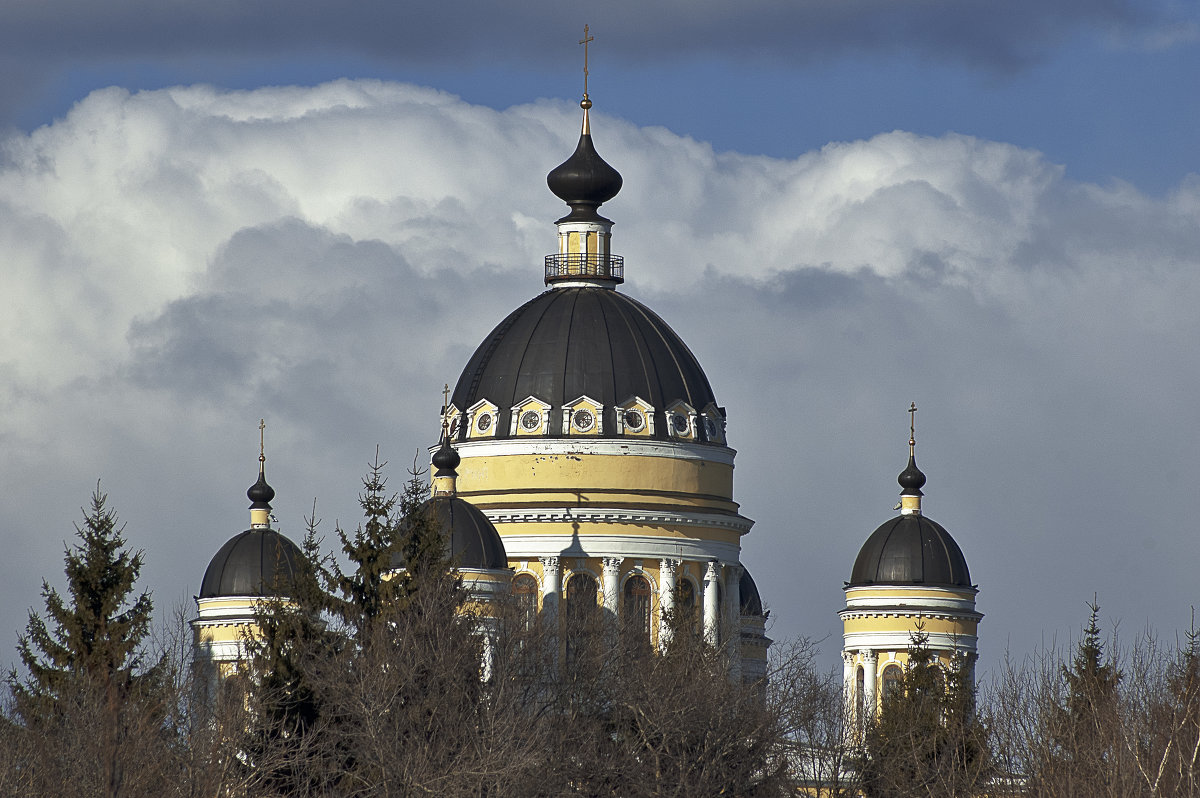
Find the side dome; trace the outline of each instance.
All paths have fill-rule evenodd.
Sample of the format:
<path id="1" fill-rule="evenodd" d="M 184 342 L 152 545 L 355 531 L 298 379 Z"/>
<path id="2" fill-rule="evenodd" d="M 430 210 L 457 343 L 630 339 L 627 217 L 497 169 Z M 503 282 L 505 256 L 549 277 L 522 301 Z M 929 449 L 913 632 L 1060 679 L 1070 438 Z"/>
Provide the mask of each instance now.
<path id="1" fill-rule="evenodd" d="M 899 515 L 882 524 L 868 539 L 861 549 L 854 564 L 849 586 L 890 585 L 921 585 L 970 588 L 972 584 L 966 561 L 961 549 L 948 532 L 939 524 L 920 514 Z"/>
<path id="2" fill-rule="evenodd" d="M 747 569 L 743 569 L 739 583 L 740 609 L 741 614 L 745 616 L 764 616 L 763 604 L 756 584 Z"/>
<path id="3" fill-rule="evenodd" d="M 561 287 L 540 294 L 510 314 L 480 344 L 457 381 L 452 400 L 455 406 L 465 411 L 483 399 L 495 404 L 499 413 L 496 437 L 510 438 L 511 407 L 531 396 L 550 404 L 549 436 L 561 436 L 563 406 L 585 395 L 603 405 L 605 438 L 616 428 L 616 405 L 636 396 L 652 405 L 655 413 L 655 438 L 669 439 L 666 410 L 679 400 L 699 412 L 715 402 L 711 386 L 699 363 L 680 337 L 652 310 L 619 292 L 585 287 Z"/>
<path id="4" fill-rule="evenodd" d="M 431 515 L 434 522 L 438 524 L 447 543 L 448 553 L 455 568 L 490 570 L 508 569 L 507 555 L 502 541 L 495 527 L 482 511 L 472 504 L 455 496 L 438 496 L 427 501 L 422 505 Z M 403 558 L 398 554 L 393 557 L 392 567 L 404 567 Z"/>
<path id="5" fill-rule="evenodd" d="M 304 555 L 297 545 L 285 536 L 270 528 L 260 528 L 245 531 L 228 540 L 211 560 L 203 577 L 199 598 L 208 598 L 232 596 L 254 596 L 287 595 L 294 582 Z"/>

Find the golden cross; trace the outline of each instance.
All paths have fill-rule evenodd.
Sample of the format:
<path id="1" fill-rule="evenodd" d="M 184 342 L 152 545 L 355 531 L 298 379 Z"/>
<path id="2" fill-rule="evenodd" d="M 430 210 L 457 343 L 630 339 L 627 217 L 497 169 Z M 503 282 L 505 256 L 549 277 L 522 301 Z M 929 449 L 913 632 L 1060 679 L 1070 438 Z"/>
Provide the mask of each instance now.
<path id="1" fill-rule="evenodd" d="M 265 462 L 265 419 L 260 419 L 260 423 L 259 427 L 260 433 L 260 464 Z"/>
<path id="2" fill-rule="evenodd" d="M 449 390 L 448 383 L 445 383 L 443 391 L 443 413 L 448 412 L 449 406 L 448 398 L 449 394 Z"/>
<path id="3" fill-rule="evenodd" d="M 915 447 L 915 412 L 917 411 L 917 407 L 913 401 L 910 405 L 909 411 L 910 413 L 910 456 L 913 452 L 913 448 Z"/>
<path id="4" fill-rule="evenodd" d="M 589 26 L 585 23 L 585 37 L 578 42 L 585 47 L 584 82 L 584 98 L 588 97 L 588 77 L 589 73 L 588 66 L 588 44 L 594 40 L 594 37 L 589 35 Z"/>

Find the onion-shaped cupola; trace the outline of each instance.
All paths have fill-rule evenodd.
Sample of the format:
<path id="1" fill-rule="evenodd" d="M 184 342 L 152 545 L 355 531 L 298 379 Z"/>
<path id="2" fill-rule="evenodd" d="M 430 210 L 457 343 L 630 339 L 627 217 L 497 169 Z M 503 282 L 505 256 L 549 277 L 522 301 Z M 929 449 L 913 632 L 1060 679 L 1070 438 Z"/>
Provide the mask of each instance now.
<path id="1" fill-rule="evenodd" d="M 257 481 L 248 489 L 247 496 L 250 500 L 250 528 L 228 540 L 210 561 L 203 578 L 199 598 L 204 599 L 223 597 L 257 597 L 275 595 L 288 595 L 304 557 L 299 547 L 287 537 L 270 527 L 271 500 L 275 497 L 275 491 L 265 480 L 265 454 L 260 442 L 259 472 Z M 260 423 L 260 433 L 266 426 Z"/>
<path id="2" fill-rule="evenodd" d="M 606 162 L 596 150 L 591 135 L 589 113 L 592 104 L 586 90 L 580 104 L 584 112 L 580 138 L 574 154 L 547 174 L 547 183 L 551 191 L 570 207 L 570 213 L 556 221 L 559 240 L 559 253 L 546 256 L 545 269 L 546 285 L 586 285 L 612 288 L 623 281 L 623 258 L 611 254 L 611 229 L 614 222 L 598 214 L 599 206 L 617 195 L 622 186 L 622 178 L 618 171 Z"/>
<path id="3" fill-rule="evenodd" d="M 909 458 L 907 466 L 898 476 L 901 493 L 900 515 L 882 524 L 866 541 L 855 560 L 849 586 L 878 585 L 920 585 L 970 588 L 972 584 L 964 555 L 952 536 L 939 524 L 924 516 L 921 511 L 922 488 L 926 482 L 926 476 L 915 464 L 915 432 L 910 420 Z M 916 412 L 915 404 L 910 407 L 910 416 Z"/>
<path id="4" fill-rule="evenodd" d="M 547 182 L 549 189 L 572 209 L 568 215 L 559 220 L 560 224 L 569 220 L 611 222 L 597 214 L 598 206 L 618 195 L 623 183 L 620 173 L 603 159 L 596 150 L 591 136 L 588 112 L 593 103 L 585 96 L 581 103 L 584 113 L 581 134 L 575 151 L 568 159 L 549 172 Z"/>

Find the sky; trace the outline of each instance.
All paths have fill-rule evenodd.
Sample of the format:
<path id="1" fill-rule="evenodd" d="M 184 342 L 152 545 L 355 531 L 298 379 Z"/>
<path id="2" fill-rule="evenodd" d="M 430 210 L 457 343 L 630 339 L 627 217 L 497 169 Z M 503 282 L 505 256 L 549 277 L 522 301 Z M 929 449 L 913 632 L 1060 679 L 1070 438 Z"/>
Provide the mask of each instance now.
<path id="1" fill-rule="evenodd" d="M 298 538 L 315 505 L 323 532 L 356 525 L 359 481 L 378 446 L 396 487 L 437 436 L 442 384 L 453 385 L 475 346 L 510 310 L 542 290 L 541 257 L 557 248 L 553 223 L 564 211 L 543 176 L 571 153 L 579 130 L 583 23 L 591 24 L 590 88 L 595 146 L 625 176 L 622 194 L 604 206 L 627 269 L 624 291 L 650 305 L 690 344 L 728 413 L 737 500 L 755 524 L 742 553 L 770 610 L 772 638 L 812 637 L 835 667 L 843 581 L 868 534 L 892 515 L 907 454 L 909 402 L 917 403 L 917 461 L 928 477 L 924 509 L 959 541 L 980 591 L 982 672 L 1077 637 L 1094 595 L 1106 628 L 1128 643 L 1151 631 L 1170 644 L 1189 625 L 1200 546 L 1191 518 L 1198 479 L 1200 367 L 1200 11 L 1186 2 L 871 0 L 615 3 L 596 9 L 560 3 L 308 4 L 48 0 L 0 9 L 0 251 L 0 528 L 9 554 L 0 561 L 0 626 L 14 644 L 44 580 L 62 588 L 62 553 L 98 480 L 145 560 L 142 581 L 163 613 L 191 604 L 209 557 L 248 522 L 245 491 L 256 478 L 259 418 L 266 418 L 267 469 L 280 529 Z"/>

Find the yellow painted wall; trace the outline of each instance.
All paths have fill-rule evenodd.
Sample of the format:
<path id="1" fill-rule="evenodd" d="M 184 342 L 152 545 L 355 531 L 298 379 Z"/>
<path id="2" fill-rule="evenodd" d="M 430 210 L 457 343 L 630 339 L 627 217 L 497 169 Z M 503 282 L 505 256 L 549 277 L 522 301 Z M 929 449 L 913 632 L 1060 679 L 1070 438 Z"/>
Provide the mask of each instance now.
<path id="1" fill-rule="evenodd" d="M 737 505 L 733 501 L 733 466 L 711 461 L 625 455 L 520 454 L 491 457 L 465 457 L 459 467 L 459 495 L 482 507 L 513 504 L 511 494 L 520 492 L 522 501 L 533 504 L 578 505 L 593 503 L 611 505 L 616 501 L 634 506 L 649 506 L 666 504 L 736 511 Z"/>

